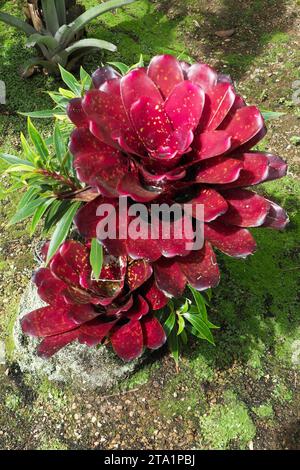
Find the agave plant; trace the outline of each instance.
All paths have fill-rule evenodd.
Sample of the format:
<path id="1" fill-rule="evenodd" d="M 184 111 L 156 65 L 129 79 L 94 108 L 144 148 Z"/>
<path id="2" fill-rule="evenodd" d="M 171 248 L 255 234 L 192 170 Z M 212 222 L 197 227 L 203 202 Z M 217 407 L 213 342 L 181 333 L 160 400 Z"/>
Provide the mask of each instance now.
<path id="1" fill-rule="evenodd" d="M 107 12 L 130 3 L 136 0 L 110 0 L 92 8 L 80 14 L 80 8 L 75 8 L 74 2 L 62 0 L 40 0 L 42 1 L 27 2 L 27 17 L 30 17 L 32 24 L 30 24 L 4 12 L 0 12 L 0 20 L 24 32 L 27 36 L 26 46 L 31 47 L 36 47 L 39 51 L 40 55 L 29 60 L 25 66 L 24 75 L 26 76 L 30 75 L 36 66 L 42 67 L 52 73 L 56 74 L 59 72 L 58 67 L 58 63 L 69 70 L 73 70 L 85 54 L 90 54 L 99 49 L 103 49 L 111 51 L 115 51 L 117 47 L 113 44 L 103 40 L 90 38 L 77 40 L 83 32 L 86 25 L 92 20 Z"/>

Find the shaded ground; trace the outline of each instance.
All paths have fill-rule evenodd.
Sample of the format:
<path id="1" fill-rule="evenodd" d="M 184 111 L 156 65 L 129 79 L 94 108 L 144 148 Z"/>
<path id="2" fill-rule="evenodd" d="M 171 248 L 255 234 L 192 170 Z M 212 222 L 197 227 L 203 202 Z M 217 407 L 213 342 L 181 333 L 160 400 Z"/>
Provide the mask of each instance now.
<path id="1" fill-rule="evenodd" d="M 8 230 L 5 226 L 19 195 L 6 196 L 7 178 L 1 177 L 0 194 L 0 228 L 1 232 L 0 273 L 1 340 L 7 345 L 8 361 L 0 370 L 0 447 L 7 449 L 145 448 L 164 449 L 221 448 L 300 449 L 300 400 L 299 377 L 300 351 L 299 302 L 299 184 L 298 180 L 300 147 L 295 144 L 299 135 L 300 109 L 292 102 L 293 82 L 300 79 L 299 1 L 265 0 L 241 1 L 168 0 L 152 1 L 141 0 L 121 12 L 106 15 L 105 20 L 95 20 L 88 30 L 94 36 L 113 41 L 120 47 L 117 55 L 95 56 L 84 63 L 89 71 L 103 60 L 121 60 L 130 64 L 137 61 L 142 51 L 147 59 L 153 54 L 165 52 L 184 53 L 194 58 L 208 61 L 237 80 L 237 87 L 250 103 L 257 103 L 262 109 L 283 112 L 284 116 L 269 123 L 269 133 L 259 148 L 283 155 L 290 162 L 290 176 L 284 180 L 264 185 L 260 189 L 288 210 L 292 222 L 284 234 L 257 229 L 258 253 L 246 261 L 219 257 L 223 275 L 220 286 L 215 290 L 211 312 L 212 320 L 221 327 L 216 336 L 216 348 L 197 342 L 184 354 L 178 375 L 166 351 L 156 357 L 122 385 L 120 390 L 89 392 L 80 392 L 43 381 L 39 383 L 29 376 L 23 376 L 9 360 L 12 356 L 11 331 L 19 298 L 29 278 L 34 265 L 29 234 L 25 225 Z M 56 89 L 59 85 L 54 79 L 38 76 L 30 80 L 21 80 L 16 70 L 31 51 L 24 51 L 22 36 L 0 24 L 0 78 L 7 84 L 7 106 L 0 106 L 0 151 L 19 150 L 19 132 L 25 129 L 25 120 L 17 115 L 16 111 L 46 108 L 49 104 L 43 90 Z M 0 0 L 0 9 L 17 12 L 21 2 Z M 236 33 L 226 40 L 216 36 L 214 32 L 234 28 Z M 38 123 L 46 135 L 51 131 L 50 122 Z M 87 6 L 95 5 L 97 1 L 85 0 Z"/>

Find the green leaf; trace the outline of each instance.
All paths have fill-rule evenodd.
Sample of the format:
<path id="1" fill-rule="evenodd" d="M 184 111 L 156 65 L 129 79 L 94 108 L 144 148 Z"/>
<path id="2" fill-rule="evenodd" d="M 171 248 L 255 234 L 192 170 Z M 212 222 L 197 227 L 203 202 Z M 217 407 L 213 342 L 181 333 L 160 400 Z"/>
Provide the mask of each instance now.
<path id="1" fill-rule="evenodd" d="M 66 23 L 66 5 L 65 0 L 55 0 L 55 4 L 58 20 L 60 26 L 65 25 Z"/>
<path id="2" fill-rule="evenodd" d="M 41 158 L 42 161 L 46 163 L 49 156 L 49 154 L 48 149 L 44 140 L 39 133 L 33 124 L 30 118 L 28 118 L 28 131 L 30 138 L 38 153 Z"/>
<path id="3" fill-rule="evenodd" d="M 86 72 L 82 66 L 80 68 L 80 78 L 81 82 L 82 92 L 90 90 L 90 89 L 92 85 L 92 77 Z"/>
<path id="4" fill-rule="evenodd" d="M 75 95 L 75 96 L 80 97 L 81 95 L 81 86 L 80 84 L 73 74 L 72 74 L 59 65 L 59 67 L 62 79 L 64 82 L 68 87 Z"/>
<path id="5" fill-rule="evenodd" d="M 182 315 L 178 315 L 177 317 L 178 325 L 178 330 L 177 335 L 179 336 L 183 331 L 185 327 L 185 323 L 184 318 Z"/>
<path id="6" fill-rule="evenodd" d="M 26 44 L 27 47 L 33 47 L 37 45 L 42 45 L 46 46 L 49 51 L 55 50 L 58 46 L 59 45 L 57 41 L 55 40 L 53 36 L 47 35 L 43 35 L 38 33 L 34 33 L 36 34 L 33 34 L 27 39 Z"/>
<path id="7" fill-rule="evenodd" d="M 23 152 L 26 158 L 35 166 L 39 158 L 37 154 L 32 150 L 27 141 L 23 133 L 21 133 L 21 143 Z"/>
<path id="8" fill-rule="evenodd" d="M 168 336 L 169 336 L 175 325 L 176 319 L 174 308 L 172 305 L 170 305 L 171 311 L 168 317 L 163 326 L 167 337 Z"/>
<path id="9" fill-rule="evenodd" d="M 186 332 L 184 329 L 181 333 L 180 338 L 183 344 L 186 345 L 188 341 L 188 337 Z"/>
<path id="10" fill-rule="evenodd" d="M 8 225 L 9 226 L 13 225 L 26 219 L 31 216 L 44 200 L 43 198 L 39 198 L 30 202 L 25 206 L 20 209 L 12 218 L 9 222 Z"/>
<path id="11" fill-rule="evenodd" d="M 117 69 L 121 72 L 122 75 L 124 75 L 129 72 L 129 68 L 126 64 L 119 62 L 108 62 L 108 64 Z"/>
<path id="12" fill-rule="evenodd" d="M 95 237 L 92 241 L 91 247 L 90 258 L 90 263 L 92 267 L 94 276 L 96 280 L 99 280 L 100 274 L 102 269 L 103 261 L 103 248 L 102 246 L 96 238 Z"/>
<path id="13" fill-rule="evenodd" d="M 47 110 L 44 110 L 32 112 L 24 113 L 26 112 L 19 112 L 19 114 L 27 117 L 34 118 L 47 119 L 52 118 L 58 115 L 60 115 L 64 116 L 65 114 L 65 112 L 54 109 L 50 110 L 46 109 Z"/>
<path id="14" fill-rule="evenodd" d="M 210 330 L 206 324 L 201 318 L 198 314 L 195 314 L 187 313 L 183 315 L 186 320 L 189 321 L 196 331 L 198 333 L 210 343 L 214 345 L 214 340 L 212 334 Z"/>
<path id="15" fill-rule="evenodd" d="M 57 31 L 58 30 L 60 25 L 59 24 L 58 17 L 56 9 L 55 0 L 41 0 L 43 12 L 43 17 L 45 20 L 47 30 L 54 36 Z"/>
<path id="16" fill-rule="evenodd" d="M 86 48 L 92 48 L 110 50 L 108 51 L 115 52 L 118 48 L 113 44 L 104 40 L 94 39 L 83 39 L 76 42 L 67 48 L 66 47 L 66 52 L 69 54 L 73 54 L 75 51 Z"/>
<path id="17" fill-rule="evenodd" d="M 25 194 L 24 194 L 19 202 L 17 207 L 17 211 L 21 210 L 22 208 L 30 202 L 37 197 L 37 192 L 38 192 L 37 188 L 33 187 L 31 187 L 31 188 L 27 190 Z"/>
<path id="18" fill-rule="evenodd" d="M 49 198 L 51 199 L 48 199 L 36 209 L 35 213 L 34 213 L 30 229 L 30 235 L 33 235 L 39 222 L 48 208 L 55 200 L 54 198 Z"/>
<path id="19" fill-rule="evenodd" d="M 8 14 L 0 12 L 0 21 L 2 21 L 11 26 L 15 27 L 20 30 L 21 30 L 29 36 L 29 35 L 33 34 L 37 31 L 36 30 L 26 22 L 21 20 L 18 18 Z"/>
<path id="20" fill-rule="evenodd" d="M 110 0 L 87 10 L 83 14 L 76 18 L 73 22 L 69 24 L 70 27 L 70 31 L 68 35 L 68 40 L 70 40 L 74 37 L 76 33 L 82 29 L 91 21 L 101 15 L 109 11 L 126 5 L 134 2 L 136 0 Z"/>
<path id="21" fill-rule="evenodd" d="M 6 162 L 12 165 L 25 165 L 30 166 L 34 168 L 34 165 L 30 162 L 27 160 L 20 159 L 20 158 L 13 155 L 8 154 L 4 153 L 0 153 L 0 158 Z"/>
<path id="22" fill-rule="evenodd" d="M 54 137 L 53 135 L 55 152 L 56 156 L 61 164 L 63 160 L 67 150 L 66 147 L 65 142 L 62 135 L 59 124 L 56 122 L 54 130 Z"/>
<path id="23" fill-rule="evenodd" d="M 174 331 L 173 329 L 168 338 L 168 343 L 171 354 L 177 366 L 178 366 L 179 360 L 179 340 L 175 330 Z"/>
<path id="24" fill-rule="evenodd" d="M 46 263 L 47 265 L 57 251 L 60 246 L 66 239 L 69 233 L 74 217 L 80 206 L 82 202 L 74 202 L 58 223 L 56 228 L 51 239 L 48 251 Z"/>
<path id="25" fill-rule="evenodd" d="M 25 164 L 15 165 L 10 166 L 6 171 L 5 169 L 5 173 L 19 173 L 30 172 L 30 173 L 33 171 L 29 161 Z M 27 164 L 28 162 L 30 164 Z"/>
<path id="26" fill-rule="evenodd" d="M 200 292 L 199 292 L 190 285 L 188 285 L 189 288 L 193 295 L 196 305 L 198 309 L 199 314 L 201 315 L 204 320 L 207 320 L 208 316 L 207 315 L 207 311 L 205 302 Z"/>
<path id="27" fill-rule="evenodd" d="M 266 111 L 262 111 L 262 114 L 265 121 L 276 119 L 277 119 L 285 114 L 286 113 L 278 112 Z"/>

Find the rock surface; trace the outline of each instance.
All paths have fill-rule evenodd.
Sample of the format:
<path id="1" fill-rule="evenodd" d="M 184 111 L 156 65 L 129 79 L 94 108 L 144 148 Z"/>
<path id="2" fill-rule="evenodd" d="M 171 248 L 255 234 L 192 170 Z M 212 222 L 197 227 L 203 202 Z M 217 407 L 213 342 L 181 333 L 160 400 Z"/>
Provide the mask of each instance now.
<path id="1" fill-rule="evenodd" d="M 46 360 L 39 358 L 36 354 L 36 347 L 39 341 L 35 338 L 30 337 L 23 335 L 20 325 L 20 319 L 27 313 L 45 305 L 38 296 L 36 288 L 33 283 L 30 283 L 21 300 L 19 314 L 14 327 L 14 341 L 15 345 L 14 358 L 19 365 L 22 372 L 28 372 L 38 379 L 46 377 L 50 380 L 66 383 L 81 389 L 94 389 L 98 387 L 107 388 L 115 385 L 135 370 L 142 361 L 144 357 L 130 363 L 123 363 L 108 347 L 91 348 L 75 343 L 71 344 L 60 351 L 50 359 Z"/>

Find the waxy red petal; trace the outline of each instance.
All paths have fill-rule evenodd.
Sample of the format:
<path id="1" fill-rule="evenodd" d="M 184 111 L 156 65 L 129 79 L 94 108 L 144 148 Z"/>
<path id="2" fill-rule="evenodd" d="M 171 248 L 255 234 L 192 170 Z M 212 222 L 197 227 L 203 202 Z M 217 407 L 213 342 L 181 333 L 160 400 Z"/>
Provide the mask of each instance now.
<path id="1" fill-rule="evenodd" d="M 126 314 L 126 317 L 131 320 L 140 320 L 143 316 L 148 314 L 149 310 L 149 306 L 142 296 L 138 295 L 136 299 L 135 300 L 134 304 Z"/>
<path id="2" fill-rule="evenodd" d="M 163 291 L 167 295 L 173 297 L 179 297 L 183 294 L 186 284 L 186 278 L 181 269 L 176 259 L 168 259 L 162 258 L 154 264 L 154 270 L 156 283 L 159 289 Z"/>
<path id="3" fill-rule="evenodd" d="M 165 110 L 175 130 L 179 129 L 186 132 L 193 130 L 197 127 L 203 111 L 205 96 L 203 90 L 189 81 L 184 81 L 175 87 L 171 94 L 169 96 L 165 103 Z"/>
<path id="4" fill-rule="evenodd" d="M 244 258 L 251 254 L 253 254 L 256 249 L 256 244 L 254 239 L 248 230 L 233 226 L 229 226 L 217 221 L 215 221 L 205 225 L 205 238 L 211 242 L 213 246 L 214 246 L 227 255 L 239 258 Z"/>
<path id="5" fill-rule="evenodd" d="M 127 266 L 126 282 L 130 290 L 131 291 L 135 290 L 145 283 L 152 275 L 152 268 L 150 264 L 146 260 L 142 259 L 142 260 L 129 261 L 128 268 Z"/>
<path id="6" fill-rule="evenodd" d="M 114 350 L 117 355 L 122 359 L 127 362 L 137 358 L 141 356 L 143 351 L 143 334 L 141 325 L 139 321 L 130 321 L 130 322 L 119 328 L 111 334 L 111 343 Z"/>
<path id="7" fill-rule="evenodd" d="M 218 157 L 206 160 L 202 162 L 200 167 L 197 171 L 196 181 L 199 183 L 216 184 L 225 184 L 237 180 L 243 167 L 243 163 L 237 159 L 226 157 Z"/>
<path id="8" fill-rule="evenodd" d="M 130 117 L 131 109 L 134 103 L 138 101 L 142 97 L 146 97 L 157 104 L 161 104 L 163 101 L 162 97 L 158 89 L 152 80 L 148 76 L 144 69 L 136 69 L 125 75 L 121 80 L 121 94 L 123 102 L 124 107 L 127 113 L 128 117 Z"/>
<path id="9" fill-rule="evenodd" d="M 189 255 L 178 259 L 178 263 L 182 272 L 186 276 L 186 280 L 191 286 L 200 291 L 215 287 L 218 285 L 220 278 L 220 274 L 215 254 L 210 243 L 206 241 L 204 247 L 200 250 L 194 251 Z"/>
<path id="10" fill-rule="evenodd" d="M 127 173 L 122 179 L 118 185 L 117 190 L 120 195 L 129 196 L 135 201 L 140 202 L 149 202 L 153 200 L 159 196 L 161 192 L 160 190 L 154 191 L 150 191 L 144 188 L 139 180 L 138 175 L 131 173 Z"/>
<path id="11" fill-rule="evenodd" d="M 215 219 L 226 212 L 228 208 L 228 205 L 225 199 L 215 190 L 211 188 L 205 188 L 201 190 L 199 195 L 186 203 L 192 205 L 192 211 L 193 217 L 199 219 L 197 212 L 197 205 L 204 205 L 204 221 L 209 222 Z M 201 214 L 201 210 L 199 213 Z"/>
<path id="12" fill-rule="evenodd" d="M 142 328 L 143 330 L 145 347 L 154 350 L 158 349 L 163 346 L 166 341 L 166 335 L 162 326 L 156 317 L 148 316 L 142 320 Z"/>
<path id="13" fill-rule="evenodd" d="M 74 219 L 74 222 L 80 234 L 85 238 L 89 239 L 96 238 L 96 231 L 97 225 L 99 221 L 99 217 L 97 217 L 97 210 L 100 204 L 101 204 L 105 201 L 100 195 L 99 197 L 88 203 L 83 206 L 77 213 Z"/>
<path id="14" fill-rule="evenodd" d="M 214 69 L 209 66 L 205 64 L 201 64 L 194 64 L 189 68 L 187 76 L 189 80 L 198 85 L 202 88 L 205 92 L 213 87 L 217 84 L 217 80 L 218 76 Z"/>
<path id="15" fill-rule="evenodd" d="M 72 305 L 69 310 L 69 315 L 70 319 L 79 325 L 80 325 L 97 317 L 99 314 L 91 304 L 86 304 L 82 305 Z"/>
<path id="16" fill-rule="evenodd" d="M 271 201 L 268 201 L 270 205 L 270 209 L 268 214 L 264 222 L 263 227 L 267 227 L 272 228 L 278 230 L 282 230 L 286 227 L 289 222 L 289 218 L 285 210 L 275 203 Z"/>
<path id="17" fill-rule="evenodd" d="M 83 272 L 89 269 L 89 252 L 86 246 L 81 243 L 74 240 L 68 240 L 61 245 L 59 252 L 62 257 L 67 264 L 76 272 L 80 275 Z"/>
<path id="18" fill-rule="evenodd" d="M 236 225 L 242 227 L 257 227 L 263 224 L 270 209 L 270 204 L 266 199 L 251 191 L 243 189 L 232 189 L 230 190 L 222 191 L 222 195 L 226 200 L 229 206 L 227 212 L 218 220 L 230 225 Z"/>
<path id="19" fill-rule="evenodd" d="M 196 155 L 196 159 L 203 160 L 218 156 L 223 154 L 229 150 L 231 146 L 231 138 L 229 134 L 225 131 L 208 131 L 199 134 L 194 140 L 193 145 Z"/>
<path id="20" fill-rule="evenodd" d="M 231 150 L 233 150 L 245 144 L 251 140 L 264 129 L 264 121 L 262 116 L 258 108 L 254 106 L 248 106 L 240 108 L 236 111 L 231 120 L 229 124 L 225 127 L 221 126 L 232 138 Z M 262 138 L 260 136 L 259 140 Z"/>
<path id="21" fill-rule="evenodd" d="M 219 83 L 215 86 L 207 90 L 205 100 L 205 105 L 202 118 L 200 124 L 201 129 L 213 130 L 217 129 L 227 116 L 233 105 L 235 100 L 236 94 L 233 87 L 228 83 Z"/>
<path id="22" fill-rule="evenodd" d="M 79 342 L 87 345 L 91 347 L 96 345 L 102 342 L 104 338 L 108 335 L 117 322 L 117 320 L 112 321 L 108 322 L 103 321 L 103 319 L 99 318 L 94 320 L 93 320 L 84 324 L 80 328 Z"/>
<path id="23" fill-rule="evenodd" d="M 160 309 L 167 305 L 168 301 L 169 300 L 157 286 L 154 277 L 152 277 L 145 285 L 143 289 L 143 295 L 146 299 L 149 304 L 151 309 L 155 311 Z"/>
<path id="24" fill-rule="evenodd" d="M 47 359 L 51 357 L 64 347 L 73 342 L 78 338 L 79 334 L 79 328 L 71 331 L 57 335 L 48 337 L 43 340 L 40 344 L 37 349 L 37 355 L 42 358 Z"/>
<path id="25" fill-rule="evenodd" d="M 43 307 L 26 314 L 21 320 L 21 324 L 23 332 L 29 335 L 39 337 L 56 335 L 76 328 L 78 325 L 75 321 L 70 318 L 69 313 L 70 306 L 53 307 L 49 306 L 47 307 Z"/>
<path id="26" fill-rule="evenodd" d="M 148 75 L 153 81 L 159 89 L 164 97 L 165 99 L 171 93 L 175 86 L 182 82 L 184 78 L 181 66 L 178 60 L 174 56 L 170 55 L 161 55 L 159 56 L 155 56 L 151 61 L 148 68 Z"/>
<path id="27" fill-rule="evenodd" d="M 86 128 L 89 126 L 89 122 L 88 118 L 83 109 L 82 104 L 82 99 L 80 98 L 75 98 L 71 100 L 70 100 L 67 106 L 66 111 L 67 115 L 71 121 L 76 127 L 81 128 L 81 127 Z"/>
<path id="28" fill-rule="evenodd" d="M 41 299 L 48 304 L 55 306 L 60 306 L 64 304 L 64 298 L 63 296 L 64 292 L 67 288 L 67 284 L 60 280 L 55 277 L 48 268 L 41 268 L 34 274 L 33 281 L 38 289 L 38 293 Z"/>
<path id="29" fill-rule="evenodd" d="M 92 78 L 93 84 L 95 88 L 100 88 L 106 81 L 111 80 L 118 78 L 120 78 L 120 74 L 110 66 L 99 67 L 92 75 Z"/>
<path id="30" fill-rule="evenodd" d="M 137 102 L 135 102 L 131 108 L 130 115 L 136 131 L 146 148 L 150 151 L 154 151 L 163 146 L 172 132 L 172 127 L 169 119 L 163 107 L 163 104 L 160 104 L 143 95 Z"/>

